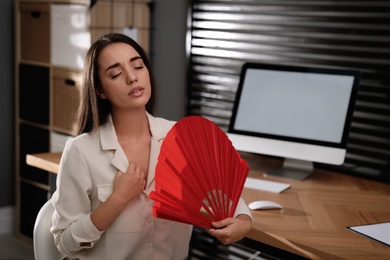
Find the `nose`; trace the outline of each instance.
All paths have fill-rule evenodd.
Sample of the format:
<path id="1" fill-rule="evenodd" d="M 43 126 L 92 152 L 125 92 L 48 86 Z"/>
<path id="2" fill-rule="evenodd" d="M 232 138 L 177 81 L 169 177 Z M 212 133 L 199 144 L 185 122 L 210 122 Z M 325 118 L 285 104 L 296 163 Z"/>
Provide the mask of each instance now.
<path id="1" fill-rule="evenodd" d="M 126 83 L 130 85 L 131 84 L 137 81 L 137 78 L 135 74 L 131 69 L 127 69 L 126 72 Z"/>

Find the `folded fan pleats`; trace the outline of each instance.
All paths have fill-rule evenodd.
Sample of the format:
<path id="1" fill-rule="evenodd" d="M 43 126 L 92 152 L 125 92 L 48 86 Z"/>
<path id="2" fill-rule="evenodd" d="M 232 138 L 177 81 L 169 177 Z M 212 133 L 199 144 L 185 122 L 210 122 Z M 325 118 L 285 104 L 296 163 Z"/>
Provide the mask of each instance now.
<path id="1" fill-rule="evenodd" d="M 163 142 L 156 167 L 155 180 L 155 191 L 151 192 L 150 197 L 154 202 L 152 214 L 156 217 L 194 225 L 205 228 L 211 228 L 211 222 L 221 220 L 233 216 L 247 176 L 249 171 L 249 166 L 240 156 L 225 133 L 213 122 L 199 116 L 188 116 L 178 121 L 168 133 Z"/>

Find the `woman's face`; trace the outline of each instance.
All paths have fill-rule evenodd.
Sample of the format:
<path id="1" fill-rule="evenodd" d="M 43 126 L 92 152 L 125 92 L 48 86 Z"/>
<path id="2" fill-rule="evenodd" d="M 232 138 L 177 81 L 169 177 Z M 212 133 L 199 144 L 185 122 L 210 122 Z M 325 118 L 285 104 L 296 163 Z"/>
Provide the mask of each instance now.
<path id="1" fill-rule="evenodd" d="M 138 52 L 131 46 L 125 43 L 113 43 L 104 48 L 98 57 L 99 75 L 103 91 L 100 96 L 104 99 L 108 99 L 114 109 L 144 109 L 151 96 L 151 85 L 149 76 L 149 72 Z"/>

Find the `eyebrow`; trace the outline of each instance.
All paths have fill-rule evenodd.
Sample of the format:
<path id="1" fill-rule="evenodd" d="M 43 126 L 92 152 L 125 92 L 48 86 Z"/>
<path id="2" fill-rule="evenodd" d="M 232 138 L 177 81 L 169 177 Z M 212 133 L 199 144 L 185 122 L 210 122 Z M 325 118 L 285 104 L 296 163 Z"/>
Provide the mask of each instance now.
<path id="1" fill-rule="evenodd" d="M 106 72 L 111 69 L 119 66 L 119 63 L 116 63 L 111 65 L 105 70 Z M 130 63 L 137 60 L 141 59 L 141 57 L 139 56 L 134 56 L 136 57 L 132 57 L 130 60 Z"/>

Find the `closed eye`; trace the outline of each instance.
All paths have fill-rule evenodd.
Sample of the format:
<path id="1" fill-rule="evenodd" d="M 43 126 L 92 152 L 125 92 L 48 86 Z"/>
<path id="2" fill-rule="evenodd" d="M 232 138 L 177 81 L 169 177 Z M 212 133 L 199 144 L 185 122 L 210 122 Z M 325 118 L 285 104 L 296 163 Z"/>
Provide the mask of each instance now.
<path id="1" fill-rule="evenodd" d="M 113 79 L 118 77 L 121 73 L 120 73 L 113 75 L 111 78 Z"/>

